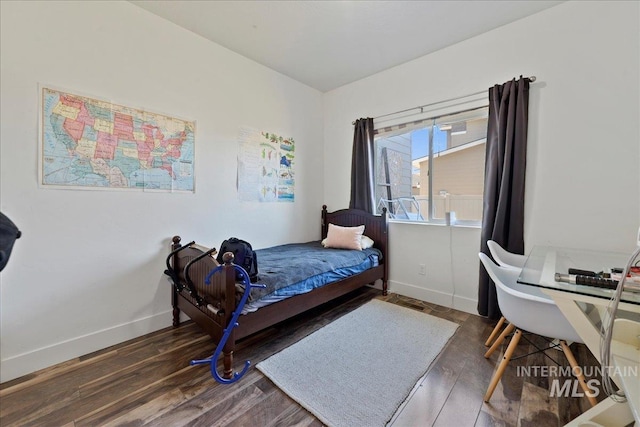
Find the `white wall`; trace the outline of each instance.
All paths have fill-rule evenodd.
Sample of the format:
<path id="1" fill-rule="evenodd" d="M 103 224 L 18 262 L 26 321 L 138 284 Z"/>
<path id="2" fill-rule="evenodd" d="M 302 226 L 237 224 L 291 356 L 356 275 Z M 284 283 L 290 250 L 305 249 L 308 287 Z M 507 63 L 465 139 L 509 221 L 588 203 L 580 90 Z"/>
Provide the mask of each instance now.
<path id="1" fill-rule="evenodd" d="M 172 234 L 214 246 L 233 234 L 250 241 L 257 248 L 281 243 L 319 238 L 323 185 L 322 145 L 323 141 L 322 94 L 180 28 L 129 3 L 108 1 L 104 2 L 1 2 L 1 139 L 1 210 L 23 230 L 23 237 L 17 241 L 10 262 L 1 274 L 1 348 L 0 352 L 2 381 L 75 357 L 171 324 L 169 284 L 163 276 L 164 260 Z M 38 83 L 47 84 L 149 110 L 196 120 L 196 194 L 177 194 L 140 192 L 52 190 L 37 187 L 38 126 Z M 296 203 L 240 203 L 235 191 L 238 130 L 244 125 L 293 137 L 296 141 Z"/>
<path id="2" fill-rule="evenodd" d="M 631 252 L 640 221 L 640 97 L 639 93 L 640 69 L 639 2 L 566 2 L 535 15 L 325 94 L 325 200 L 332 205 L 343 205 L 349 202 L 350 155 L 352 140 L 352 120 L 362 117 L 373 117 L 476 92 L 521 75 L 538 77 L 531 86 L 525 206 L 525 251 L 539 244 Z M 416 297 L 428 297 L 430 301 L 474 312 L 477 298 L 479 229 L 405 224 L 392 224 L 390 230 L 390 290 Z M 426 263 L 427 276 L 418 275 L 420 263 Z"/>
<path id="3" fill-rule="evenodd" d="M 477 286 L 469 286 L 478 281 L 478 252 L 480 237 L 480 229 L 471 227 L 417 224 L 392 222 L 389 228 L 390 291 L 422 300 L 472 313 L 477 313 Z M 425 265 L 425 275 L 421 274 L 420 265 Z"/>

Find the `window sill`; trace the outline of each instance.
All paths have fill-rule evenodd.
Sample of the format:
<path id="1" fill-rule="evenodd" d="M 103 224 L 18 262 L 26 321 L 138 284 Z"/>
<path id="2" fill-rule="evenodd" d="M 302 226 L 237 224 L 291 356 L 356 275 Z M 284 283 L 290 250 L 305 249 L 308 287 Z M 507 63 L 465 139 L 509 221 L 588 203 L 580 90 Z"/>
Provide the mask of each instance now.
<path id="1" fill-rule="evenodd" d="M 394 219 L 388 219 L 388 223 L 401 224 L 408 224 L 420 226 L 432 226 L 464 228 L 468 228 L 481 229 L 481 223 L 469 221 L 457 221 L 455 224 L 447 225 L 444 221 L 440 222 L 413 221 L 410 220 Z"/>

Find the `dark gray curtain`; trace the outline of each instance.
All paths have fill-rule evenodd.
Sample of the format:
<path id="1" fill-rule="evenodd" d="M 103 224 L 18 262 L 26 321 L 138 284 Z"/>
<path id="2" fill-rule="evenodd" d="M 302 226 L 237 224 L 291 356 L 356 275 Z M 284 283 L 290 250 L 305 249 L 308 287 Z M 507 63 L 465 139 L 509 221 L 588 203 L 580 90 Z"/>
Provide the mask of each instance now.
<path id="1" fill-rule="evenodd" d="M 487 240 L 494 240 L 508 251 L 520 254 L 524 254 L 524 202 L 529 90 L 530 79 L 522 78 L 489 88 L 489 111 L 486 150 L 483 217 L 481 236 L 481 251 L 490 256 L 487 244 Z M 480 273 L 478 303 L 478 314 L 497 320 L 501 315 L 496 296 L 495 285 L 480 262 Z"/>
<path id="2" fill-rule="evenodd" d="M 372 183 L 374 147 L 373 145 L 374 129 L 372 118 L 363 118 L 355 121 L 354 132 L 352 158 L 351 183 L 351 191 L 349 208 L 360 209 L 373 214 L 373 192 Z"/>

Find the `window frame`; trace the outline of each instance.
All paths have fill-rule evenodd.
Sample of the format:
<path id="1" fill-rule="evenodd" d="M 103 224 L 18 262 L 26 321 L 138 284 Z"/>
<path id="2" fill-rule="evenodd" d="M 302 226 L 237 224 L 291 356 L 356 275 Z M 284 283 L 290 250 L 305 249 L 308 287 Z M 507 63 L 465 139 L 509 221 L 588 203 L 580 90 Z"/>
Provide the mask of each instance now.
<path id="1" fill-rule="evenodd" d="M 419 117 L 413 116 L 412 120 L 407 120 L 408 115 L 381 121 L 374 119 L 374 155 L 373 163 L 374 195 L 378 196 L 377 186 L 382 185 L 377 182 L 379 161 L 378 154 L 378 141 L 386 136 L 390 138 L 394 136 L 407 134 L 422 129 L 426 129 L 428 133 L 428 169 L 429 177 L 427 181 L 428 187 L 427 192 L 428 204 L 426 216 L 421 210 L 418 211 L 422 219 L 401 218 L 388 218 L 393 222 L 421 224 L 456 225 L 463 226 L 480 227 L 482 223 L 482 212 L 479 220 L 457 219 L 451 224 L 446 218 L 435 217 L 433 180 L 431 173 L 434 169 L 434 159 L 436 154 L 470 144 L 485 144 L 485 152 L 484 156 L 486 160 L 486 151 L 487 131 L 484 132 L 484 138 L 470 141 L 458 146 L 448 147 L 434 154 L 434 142 L 435 128 L 439 125 L 445 124 L 447 120 L 451 123 L 462 118 L 466 120 L 488 118 L 488 97 L 483 96 L 467 103 L 463 102 L 437 109 L 433 109 L 425 113 L 424 108 L 420 107 Z M 379 206 L 384 198 L 374 201 L 374 209 L 379 214 Z M 411 178 L 413 175 L 413 164 L 409 167 Z M 410 155 L 410 162 L 414 162 L 413 155 Z M 385 182 L 384 185 L 392 185 L 392 182 Z M 380 123 L 385 121 L 393 123 L 391 124 Z M 482 112 L 475 116 L 473 112 Z M 467 108 L 459 108 L 462 104 Z M 412 187 L 410 183 L 410 193 Z"/>

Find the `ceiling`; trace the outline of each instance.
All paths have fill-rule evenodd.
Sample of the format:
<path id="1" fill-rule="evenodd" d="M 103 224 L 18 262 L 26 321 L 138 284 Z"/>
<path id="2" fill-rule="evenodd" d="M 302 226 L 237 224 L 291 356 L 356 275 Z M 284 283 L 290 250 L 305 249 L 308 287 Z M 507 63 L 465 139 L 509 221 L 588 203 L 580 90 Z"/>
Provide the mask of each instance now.
<path id="1" fill-rule="evenodd" d="M 393 67 L 562 3 L 562 1 L 517 0 L 479 1 L 362 1 L 219 1 L 171 0 L 159 1 L 129 0 L 134 4 L 231 50 L 316 89 L 325 92 Z"/>

